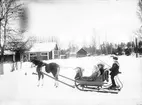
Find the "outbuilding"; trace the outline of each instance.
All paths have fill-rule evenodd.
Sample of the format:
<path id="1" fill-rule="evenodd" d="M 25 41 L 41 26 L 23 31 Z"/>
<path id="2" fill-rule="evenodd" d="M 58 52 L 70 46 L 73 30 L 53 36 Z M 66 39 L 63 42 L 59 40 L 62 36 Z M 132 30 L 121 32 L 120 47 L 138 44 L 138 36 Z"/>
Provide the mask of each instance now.
<path id="1" fill-rule="evenodd" d="M 81 49 L 77 51 L 76 56 L 77 57 L 83 57 L 87 56 L 87 51 L 83 48 L 81 48 Z"/>
<path id="2" fill-rule="evenodd" d="M 83 57 L 87 56 L 88 53 L 87 52 L 84 48 L 81 48 L 78 50 L 68 52 L 68 57 Z"/>
<path id="3" fill-rule="evenodd" d="M 44 60 L 55 59 L 59 58 L 59 49 L 57 44 L 53 42 L 48 42 L 50 43 L 35 43 L 29 51 L 25 53 L 27 54 L 24 55 L 24 60 L 26 57 L 29 61 L 30 60 L 36 57 L 37 59 Z"/>
<path id="4" fill-rule="evenodd" d="M 15 52 L 13 52 L 9 50 L 5 50 L 4 53 L 4 61 L 7 62 L 11 62 L 15 60 Z M 0 53 L 0 61 L 1 59 L 1 51 Z"/>

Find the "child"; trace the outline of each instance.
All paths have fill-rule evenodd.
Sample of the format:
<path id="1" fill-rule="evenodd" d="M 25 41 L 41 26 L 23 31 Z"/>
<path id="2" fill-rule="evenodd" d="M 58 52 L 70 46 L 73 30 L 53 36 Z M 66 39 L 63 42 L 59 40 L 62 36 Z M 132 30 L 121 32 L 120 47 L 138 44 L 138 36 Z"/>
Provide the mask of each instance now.
<path id="1" fill-rule="evenodd" d="M 112 56 L 114 61 L 114 63 L 113 63 L 111 68 L 110 69 L 111 73 L 110 73 L 112 84 L 109 88 L 112 89 L 112 88 L 116 88 L 116 84 L 114 78 L 114 77 L 118 75 L 119 71 L 119 67 L 118 58 L 114 56 Z"/>
<path id="2" fill-rule="evenodd" d="M 82 79 L 84 69 L 80 68 L 82 67 L 78 67 L 74 69 L 78 70 L 76 71 L 75 80 L 79 80 Z"/>
<path id="3" fill-rule="evenodd" d="M 92 81 L 96 80 L 101 74 L 101 71 L 100 70 L 102 66 L 102 64 L 97 64 L 97 67 L 95 64 L 94 69 L 92 75 L 90 77 Z"/>
<path id="4" fill-rule="evenodd" d="M 79 67 L 77 68 L 78 70 L 75 77 L 76 81 L 78 79 L 89 81 L 94 81 L 103 73 L 103 69 L 104 65 L 100 63 L 99 64 L 98 63 L 96 67 L 96 64 L 93 69 L 92 75 L 90 76 L 83 76 L 83 73 L 81 73 L 85 70 Z"/>

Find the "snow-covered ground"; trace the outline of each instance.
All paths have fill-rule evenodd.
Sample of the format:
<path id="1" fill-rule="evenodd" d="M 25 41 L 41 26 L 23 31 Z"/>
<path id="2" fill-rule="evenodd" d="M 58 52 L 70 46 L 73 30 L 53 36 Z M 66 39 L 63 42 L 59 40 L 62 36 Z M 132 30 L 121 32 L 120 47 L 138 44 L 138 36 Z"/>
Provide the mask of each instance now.
<path id="1" fill-rule="evenodd" d="M 142 64 L 142 58 L 137 58 L 130 56 L 131 57 L 121 56 L 119 58 L 120 67 L 120 71 L 123 73 L 119 75 L 120 80 L 122 81 L 124 86 L 122 90 L 117 94 L 104 93 L 90 92 L 82 92 L 75 88 L 75 89 L 67 86 L 63 84 L 59 83 L 59 87 L 57 88 L 54 87 L 54 80 L 46 76 L 45 75 L 44 82 L 44 86 L 42 87 L 37 87 L 37 77 L 36 75 L 32 75 L 32 72 L 35 72 L 35 68 L 31 68 L 31 64 L 27 62 L 23 64 L 22 69 L 12 72 L 10 72 L 11 68 L 11 64 L 6 64 L 4 65 L 5 73 L 4 75 L 0 77 L 0 105 L 53 105 L 57 105 L 61 104 L 64 105 L 71 104 L 75 105 L 79 104 L 84 105 L 125 105 L 142 105 L 142 67 L 141 62 Z M 75 74 L 75 70 L 72 69 L 78 66 L 83 67 L 85 70 L 84 75 L 90 75 L 92 71 L 93 66 L 102 60 L 103 61 L 109 65 L 113 64 L 112 63 L 112 59 L 108 56 L 99 56 L 95 57 L 75 58 L 66 59 L 62 59 L 49 61 L 44 61 L 47 62 L 56 62 L 61 65 L 61 69 L 60 74 L 71 78 L 74 78 Z M 72 85 L 74 85 L 74 82 L 64 79 L 61 77 L 58 78 L 63 81 Z M 25 72 L 27 72 L 27 75 L 24 75 Z"/>

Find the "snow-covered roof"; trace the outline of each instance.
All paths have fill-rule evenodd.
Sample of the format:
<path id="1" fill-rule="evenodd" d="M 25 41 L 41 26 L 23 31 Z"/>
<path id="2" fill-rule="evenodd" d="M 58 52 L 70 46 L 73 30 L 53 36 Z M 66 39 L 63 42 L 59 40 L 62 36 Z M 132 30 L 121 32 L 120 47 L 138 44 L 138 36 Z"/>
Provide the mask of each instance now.
<path id="1" fill-rule="evenodd" d="M 29 52 L 47 52 L 52 50 L 56 47 L 56 43 L 52 42 L 48 42 L 50 43 L 35 43 L 32 48 L 31 48 Z"/>
<path id="2" fill-rule="evenodd" d="M 5 50 L 4 53 L 4 55 L 14 55 L 16 53 L 8 50 Z M 0 53 L 1 55 L 1 51 Z"/>
<path id="3" fill-rule="evenodd" d="M 68 52 L 71 54 L 75 54 L 82 49 L 86 51 L 83 47 L 81 47 L 76 49 L 73 51 Z"/>

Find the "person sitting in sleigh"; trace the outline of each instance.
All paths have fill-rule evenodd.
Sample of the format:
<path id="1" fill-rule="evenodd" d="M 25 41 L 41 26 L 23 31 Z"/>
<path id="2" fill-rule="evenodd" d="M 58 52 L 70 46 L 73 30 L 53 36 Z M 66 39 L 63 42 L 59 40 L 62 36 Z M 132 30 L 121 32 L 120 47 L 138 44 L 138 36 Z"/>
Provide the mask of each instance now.
<path id="1" fill-rule="evenodd" d="M 83 80 L 90 81 L 94 81 L 99 77 L 103 75 L 105 68 L 104 70 L 104 65 L 102 63 L 98 63 L 100 64 L 95 65 L 93 69 L 92 74 L 91 76 L 83 76 L 83 71 L 85 70 L 80 67 L 75 68 L 77 69 L 77 74 L 76 72 L 75 80 Z"/>

